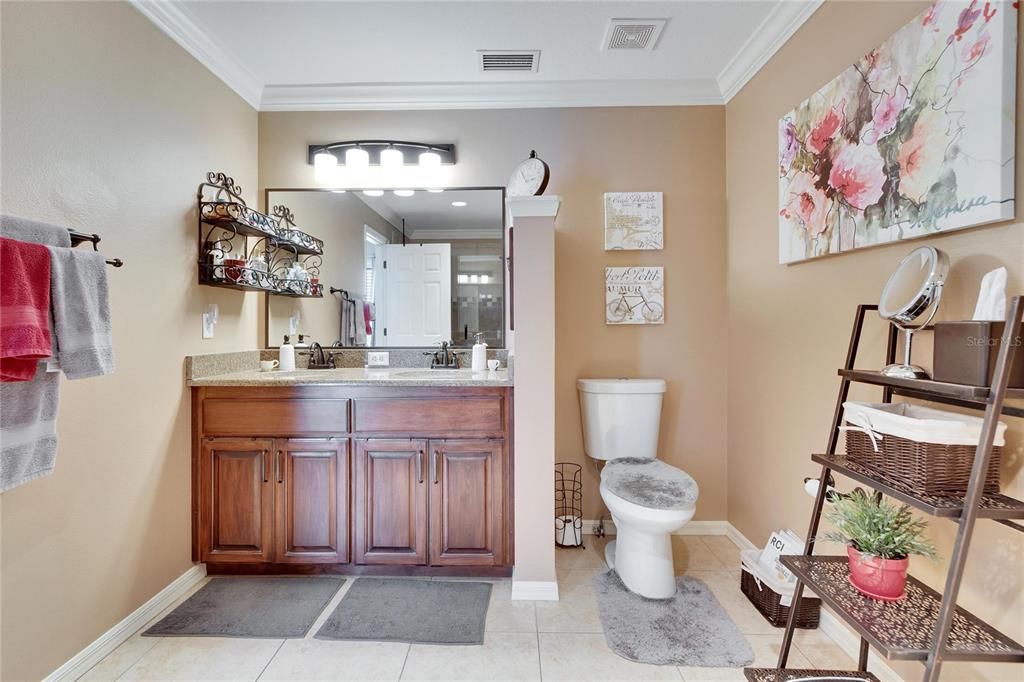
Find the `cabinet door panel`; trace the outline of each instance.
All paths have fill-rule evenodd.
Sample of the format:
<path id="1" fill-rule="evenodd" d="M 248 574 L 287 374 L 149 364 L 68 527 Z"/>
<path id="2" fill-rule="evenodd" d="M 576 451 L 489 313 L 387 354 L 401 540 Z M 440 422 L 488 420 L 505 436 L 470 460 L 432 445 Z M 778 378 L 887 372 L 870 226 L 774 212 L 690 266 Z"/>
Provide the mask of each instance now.
<path id="1" fill-rule="evenodd" d="M 269 463 L 273 442 L 266 439 L 225 439 L 208 439 L 203 443 L 200 476 L 200 510 L 201 560 L 213 562 L 238 562 L 269 561 L 272 550 L 273 530 L 273 490 L 269 475 Z"/>
<path id="2" fill-rule="evenodd" d="M 499 440 L 431 441 L 431 489 L 430 493 L 431 519 L 431 564 L 441 566 L 449 565 L 480 566 L 500 565 L 503 561 L 504 457 L 504 442 Z"/>
<path id="3" fill-rule="evenodd" d="M 278 448 L 275 461 L 277 516 L 277 549 L 275 561 L 286 563 L 344 563 L 348 561 L 349 483 L 348 439 L 328 440 L 289 439 L 276 441 Z"/>
<path id="4" fill-rule="evenodd" d="M 427 496 L 425 475 L 427 442 L 422 440 L 393 440 L 370 439 L 355 441 L 355 467 L 354 560 L 360 564 L 394 564 L 421 565 L 427 562 Z"/>

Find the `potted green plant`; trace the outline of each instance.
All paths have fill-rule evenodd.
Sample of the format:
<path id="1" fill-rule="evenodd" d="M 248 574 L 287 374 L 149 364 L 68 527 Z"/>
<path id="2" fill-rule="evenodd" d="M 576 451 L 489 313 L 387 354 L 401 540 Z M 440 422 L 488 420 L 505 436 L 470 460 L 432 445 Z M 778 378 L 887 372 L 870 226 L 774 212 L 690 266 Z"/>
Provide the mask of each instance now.
<path id="1" fill-rule="evenodd" d="M 884 601 L 900 600 L 905 594 L 905 585 L 910 555 L 922 555 L 936 560 L 937 554 L 935 548 L 923 535 L 927 524 L 923 520 L 915 518 L 907 505 L 898 506 L 869 495 L 859 488 L 837 500 L 826 517 L 835 527 L 836 531 L 825 534 L 827 539 L 846 544 L 851 574 L 850 581 L 856 589 L 867 596 Z"/>

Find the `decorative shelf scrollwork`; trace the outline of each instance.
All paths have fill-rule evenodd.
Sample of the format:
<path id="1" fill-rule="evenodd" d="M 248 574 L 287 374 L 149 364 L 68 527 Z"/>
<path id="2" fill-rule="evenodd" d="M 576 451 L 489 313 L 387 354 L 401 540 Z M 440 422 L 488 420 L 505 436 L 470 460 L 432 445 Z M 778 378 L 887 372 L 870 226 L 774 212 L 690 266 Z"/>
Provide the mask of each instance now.
<path id="1" fill-rule="evenodd" d="M 323 297 L 323 289 L 318 280 L 323 251 L 323 241 L 296 228 L 294 215 L 287 206 L 274 206 L 270 216 L 248 207 L 241 195 L 241 188 L 232 177 L 222 172 L 209 172 L 197 191 L 199 243 L 199 284 L 297 297 Z M 313 263 L 309 278 L 289 278 L 287 264 L 300 261 Z M 257 238 L 250 247 L 246 241 L 247 236 Z M 232 254 L 240 251 L 244 258 L 231 258 Z M 262 244 L 262 257 L 257 259 L 257 250 Z M 241 236 L 241 245 L 234 240 Z"/>

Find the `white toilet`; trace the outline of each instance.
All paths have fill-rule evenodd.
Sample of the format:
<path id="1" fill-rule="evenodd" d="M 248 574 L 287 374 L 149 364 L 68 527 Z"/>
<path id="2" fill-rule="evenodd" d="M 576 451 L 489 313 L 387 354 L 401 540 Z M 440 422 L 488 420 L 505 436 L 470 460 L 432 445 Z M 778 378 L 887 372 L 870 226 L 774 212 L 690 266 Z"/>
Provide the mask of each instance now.
<path id="1" fill-rule="evenodd" d="M 606 462 L 601 474 L 600 493 L 615 522 L 617 538 L 606 547 L 605 558 L 629 590 L 647 598 L 664 599 L 675 595 L 676 586 L 670 535 L 683 526 L 693 517 L 699 491 L 696 483 L 688 474 L 656 459 L 662 401 L 666 382 L 658 379 L 578 379 L 585 452 L 589 457 Z"/>

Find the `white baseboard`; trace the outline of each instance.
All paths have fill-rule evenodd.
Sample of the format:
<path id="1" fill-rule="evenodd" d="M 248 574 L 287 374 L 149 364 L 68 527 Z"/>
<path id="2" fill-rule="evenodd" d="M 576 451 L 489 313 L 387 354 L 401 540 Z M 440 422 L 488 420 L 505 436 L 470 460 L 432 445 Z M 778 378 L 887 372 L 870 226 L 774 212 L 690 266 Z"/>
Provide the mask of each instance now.
<path id="1" fill-rule="evenodd" d="M 857 660 L 859 656 L 860 637 L 846 626 L 844 622 L 823 604 L 820 615 L 819 630 L 831 639 L 853 659 Z M 884 682 L 903 682 L 903 678 L 888 666 L 885 660 L 872 651 L 869 655 L 869 662 L 868 669 Z M 759 548 L 730 523 L 727 527 L 725 535 L 741 550 Z"/>
<path id="2" fill-rule="evenodd" d="M 511 600 L 540 601 L 559 601 L 559 596 L 558 585 L 557 581 L 535 581 L 517 580 L 513 575 L 511 594 Z"/>
<path id="3" fill-rule="evenodd" d="M 190 568 L 142 605 L 45 678 L 45 682 L 53 682 L 78 679 L 165 609 L 172 604 L 206 576 L 206 568 L 204 564 L 199 564 Z"/>
<path id="4" fill-rule="evenodd" d="M 677 535 L 727 535 L 729 526 L 728 522 L 724 521 L 691 521 L 672 534 Z M 594 527 L 598 524 L 598 520 L 589 520 L 585 519 L 583 522 L 583 533 L 586 535 L 594 535 Z M 616 535 L 616 528 L 614 522 L 610 519 L 604 519 L 605 535 Z"/>

